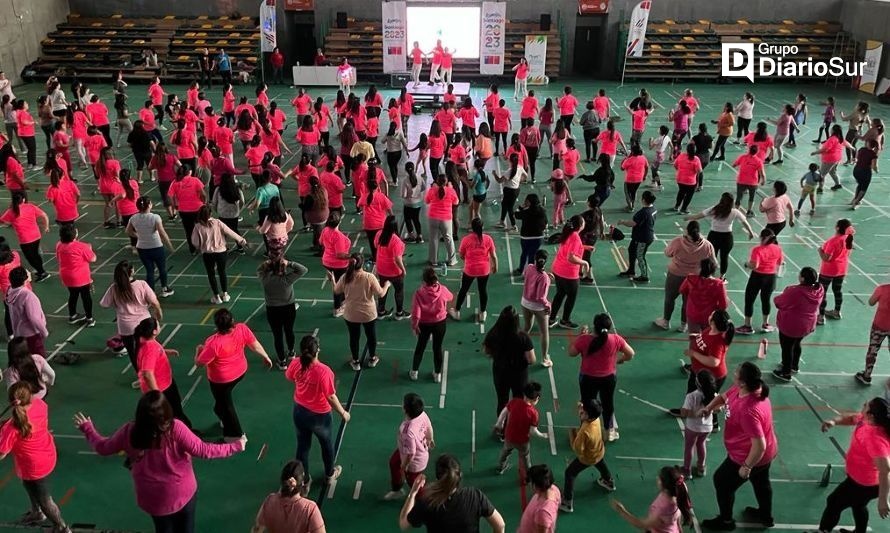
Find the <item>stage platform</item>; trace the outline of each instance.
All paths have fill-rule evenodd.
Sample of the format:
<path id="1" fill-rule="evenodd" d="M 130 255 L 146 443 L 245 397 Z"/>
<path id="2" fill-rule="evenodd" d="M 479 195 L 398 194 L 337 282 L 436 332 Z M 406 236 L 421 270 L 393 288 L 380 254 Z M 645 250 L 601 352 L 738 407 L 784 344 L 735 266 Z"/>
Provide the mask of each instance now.
<path id="1" fill-rule="evenodd" d="M 407 93 L 412 95 L 416 104 L 437 107 L 440 105 L 443 95 L 446 93 L 447 85 L 441 84 L 429 85 L 427 81 L 423 81 L 415 88 L 413 82 L 409 81 L 405 86 Z M 470 88 L 471 84 L 467 82 L 453 82 L 453 92 L 459 101 L 470 95 Z"/>

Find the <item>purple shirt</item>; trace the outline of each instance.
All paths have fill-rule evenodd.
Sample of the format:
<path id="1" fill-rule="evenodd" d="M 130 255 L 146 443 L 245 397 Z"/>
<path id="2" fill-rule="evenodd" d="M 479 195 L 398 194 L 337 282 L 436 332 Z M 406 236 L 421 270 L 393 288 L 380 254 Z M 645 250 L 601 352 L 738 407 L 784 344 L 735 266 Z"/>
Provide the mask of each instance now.
<path id="1" fill-rule="evenodd" d="M 196 436 L 180 420 L 174 420 L 172 429 L 162 440 L 159 449 L 136 450 L 130 443 L 131 421 L 118 429 L 109 439 L 98 433 L 90 421 L 80 428 L 95 451 L 102 456 L 114 455 L 122 451 L 126 453 L 132 464 L 131 470 L 136 494 L 137 505 L 144 511 L 153 516 L 163 516 L 178 512 L 191 500 L 198 488 L 191 461 L 192 456 L 208 459 L 228 457 L 244 450 L 240 441 L 226 444 L 213 444 L 204 442 Z"/>

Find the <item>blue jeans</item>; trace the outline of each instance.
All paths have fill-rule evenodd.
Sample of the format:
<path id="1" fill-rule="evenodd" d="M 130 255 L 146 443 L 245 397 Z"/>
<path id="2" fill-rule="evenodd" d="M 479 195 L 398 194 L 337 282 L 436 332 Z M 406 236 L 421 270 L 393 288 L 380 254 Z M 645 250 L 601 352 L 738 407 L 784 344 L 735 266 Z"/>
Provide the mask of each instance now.
<path id="1" fill-rule="evenodd" d="M 523 238 L 520 239 L 521 253 L 520 261 L 518 267 L 519 270 L 524 270 L 525 266 L 533 263 L 535 254 L 541 246 L 543 238 L 530 238 L 532 239 Z"/>
<path id="2" fill-rule="evenodd" d="M 197 494 L 195 494 L 183 508 L 173 514 L 161 516 L 152 515 L 156 533 L 191 533 L 195 531 L 195 520 L 196 512 Z"/>
<path id="3" fill-rule="evenodd" d="M 146 271 L 146 281 L 153 290 L 155 289 L 155 267 L 157 267 L 158 272 L 162 287 L 168 287 L 168 282 L 166 268 L 166 256 L 164 246 L 148 249 L 137 249 L 139 257 Z"/>
<path id="4" fill-rule="evenodd" d="M 317 437 L 321 446 L 322 457 L 326 476 L 332 475 L 334 470 L 334 448 L 332 438 L 332 416 L 330 412 L 322 414 L 316 413 L 296 403 L 293 410 L 293 419 L 297 435 L 297 444 L 296 459 L 302 463 L 305 472 L 309 475 L 308 456 L 311 446 L 313 434 Z"/>

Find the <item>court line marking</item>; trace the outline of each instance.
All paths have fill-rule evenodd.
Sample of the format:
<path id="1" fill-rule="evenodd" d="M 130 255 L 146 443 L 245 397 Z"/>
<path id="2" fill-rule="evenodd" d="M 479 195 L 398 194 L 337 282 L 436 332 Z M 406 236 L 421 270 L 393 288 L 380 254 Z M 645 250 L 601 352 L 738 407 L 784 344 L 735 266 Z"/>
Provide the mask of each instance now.
<path id="1" fill-rule="evenodd" d="M 553 422 L 552 413 L 547 410 L 546 415 L 548 431 L 548 440 L 549 442 L 551 455 L 556 456 L 557 454 L 555 438 Z"/>
<path id="2" fill-rule="evenodd" d="M 817 524 L 805 524 L 783 523 L 776 523 L 770 530 L 794 530 L 801 531 L 814 530 L 818 531 L 819 527 Z M 736 528 L 763 530 L 764 528 L 763 524 L 758 523 L 736 522 Z M 850 525 L 846 526 L 837 526 L 838 531 L 841 528 L 853 530 L 855 526 Z M 873 531 L 871 527 L 867 527 L 867 531 Z M 771 479 L 772 482 L 777 480 Z"/>
<path id="3" fill-rule="evenodd" d="M 625 460 L 653 461 L 662 462 L 682 462 L 683 459 L 679 458 L 652 457 L 634 456 L 615 456 L 616 459 Z"/>
<path id="4" fill-rule="evenodd" d="M 66 347 L 69 343 L 73 343 L 74 338 L 78 335 L 86 328 L 86 324 L 82 325 L 70 335 L 61 343 L 57 345 L 54 351 L 46 358 L 47 362 L 52 361 L 54 357 Z"/>
<path id="5" fill-rule="evenodd" d="M 471 470 L 474 470 L 476 461 L 476 411 L 474 408 L 471 413 Z"/>
<path id="6" fill-rule="evenodd" d="M 196 379 L 191 387 L 187 392 L 183 399 L 182 403 L 183 407 L 186 405 L 194 393 L 203 376 L 199 375 Z"/>
<path id="7" fill-rule="evenodd" d="M 355 486 L 352 498 L 353 500 L 357 500 L 359 499 L 363 483 L 362 480 L 357 480 Z"/>
<path id="8" fill-rule="evenodd" d="M 447 390 L 447 382 L 449 362 L 449 351 L 445 349 L 444 354 L 442 372 L 442 378 L 440 391 L 440 395 L 439 408 L 444 410 Z"/>

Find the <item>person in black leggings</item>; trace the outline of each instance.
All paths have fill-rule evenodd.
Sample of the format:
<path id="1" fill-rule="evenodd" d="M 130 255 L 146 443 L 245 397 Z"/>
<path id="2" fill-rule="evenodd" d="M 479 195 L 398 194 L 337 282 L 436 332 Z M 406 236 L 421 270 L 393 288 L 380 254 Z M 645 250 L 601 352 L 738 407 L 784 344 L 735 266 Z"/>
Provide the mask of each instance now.
<path id="1" fill-rule="evenodd" d="M 527 176 L 525 169 L 519 165 L 519 155 L 515 153 L 510 155 L 510 168 L 505 175 L 499 176 L 497 172 L 493 171 L 493 175 L 496 182 L 503 184 L 503 196 L 501 206 L 500 222 L 494 227 L 499 228 L 505 228 L 506 219 L 509 217 L 510 223 L 509 229 L 516 228 L 515 213 L 515 206 L 519 193 L 519 187 L 521 183 Z"/>
<path id="2" fill-rule="evenodd" d="M 37 238 L 26 242 L 22 242 L 22 237 L 17 228 L 16 232 L 19 237 L 21 251 L 25 259 L 35 270 L 35 282 L 41 282 L 49 278 L 50 274 L 46 272 L 40 250 L 40 234 L 49 232 L 49 217 L 37 206 L 29 203 L 25 191 L 12 192 L 10 207 L 0 217 L 0 225 L 13 226 L 13 223 L 33 225 L 32 233 L 37 235 Z"/>
<path id="3" fill-rule="evenodd" d="M 782 293 L 773 300 L 778 312 L 777 321 L 781 351 L 781 363 L 772 373 L 775 378 L 781 381 L 790 382 L 793 374 L 798 372 L 802 352 L 801 345 L 802 339 L 814 330 L 819 307 L 824 291 L 818 281 L 818 273 L 811 267 L 804 267 L 798 275 L 799 284 L 786 287 Z"/>
<path id="4" fill-rule="evenodd" d="M 267 260 L 261 264 L 257 270 L 257 274 L 263 286 L 266 316 L 272 333 L 278 368 L 282 370 L 287 368 L 288 360 L 295 357 L 295 345 L 294 324 L 296 316 L 296 307 L 294 297 L 293 284 L 308 272 L 307 268 L 299 263 L 287 261 L 283 259 L 276 261 Z"/>
<path id="5" fill-rule="evenodd" d="M 492 372 L 497 401 L 495 417 L 499 416 L 511 397 L 522 397 L 522 391 L 528 380 L 528 367 L 536 362 L 532 340 L 520 327 L 519 315 L 513 306 L 506 306 L 500 313 L 496 322 L 488 332 L 483 342 L 483 350 L 492 360 Z"/>
<path id="6" fill-rule="evenodd" d="M 734 245 L 732 227 L 733 221 L 739 221 L 748 234 L 749 239 L 753 239 L 755 235 L 743 212 L 734 207 L 734 196 L 730 193 L 724 192 L 716 205 L 697 214 L 686 217 L 687 221 L 709 218 L 711 222 L 711 228 L 706 239 L 713 245 L 715 253 L 719 260 L 721 278 L 725 278 L 728 267 L 729 255 Z"/>
<path id="7" fill-rule="evenodd" d="M 557 326 L 567 329 L 575 329 L 579 326 L 571 321 L 571 316 L 575 303 L 580 283 L 580 275 L 586 274 L 590 269 L 589 263 L 583 260 L 583 245 L 579 234 L 584 228 L 584 220 L 582 216 L 575 214 L 563 228 L 559 240 L 559 247 L 553 264 L 556 292 L 551 309 L 549 327 L 553 328 Z M 565 306 L 561 320 L 556 319 L 564 301 Z M 571 271 L 574 275 L 570 277 L 562 277 L 557 272 L 566 274 Z"/>
<path id="8" fill-rule="evenodd" d="M 825 290 L 820 307 L 817 325 L 822 325 L 826 317 L 835 320 L 840 320 L 843 297 L 842 288 L 848 265 L 848 256 L 853 247 L 853 230 L 852 223 L 847 219 L 841 219 L 836 224 L 836 235 L 825 242 L 819 250 L 819 254 L 822 261 L 819 277 L 819 282 Z M 834 310 L 826 311 L 827 303 L 827 293 L 830 284 L 834 297 Z"/>
<path id="9" fill-rule="evenodd" d="M 761 302 L 763 319 L 761 331 L 765 333 L 773 332 L 774 328 L 769 322 L 769 317 L 771 310 L 771 299 L 775 286 L 778 269 L 784 260 L 782 251 L 777 243 L 775 234 L 770 229 L 762 229 L 760 236 L 760 245 L 753 248 L 746 266 L 752 270 L 746 286 L 744 307 L 745 321 L 744 325 L 735 330 L 740 334 L 752 334 L 754 331 L 752 327 L 752 321 L 754 302 L 759 294 Z"/>
<path id="10" fill-rule="evenodd" d="M 477 319 L 483 323 L 487 315 L 486 311 L 488 300 L 487 285 L 491 274 L 497 273 L 498 260 L 494 243 L 490 236 L 483 233 L 483 221 L 477 217 L 471 223 L 472 233 L 462 239 L 459 249 L 459 253 L 465 264 L 460 288 L 453 307 L 449 309 L 449 316 L 455 320 L 460 320 L 460 310 L 466 298 L 468 292 L 474 280 L 476 281 L 479 299 L 479 313 Z"/>
<path id="11" fill-rule="evenodd" d="M 428 342 L 432 336 L 433 346 L 434 367 L 433 376 L 434 381 L 440 381 L 444 359 L 443 343 L 447 328 L 446 314 L 448 306 L 453 299 L 453 295 L 448 288 L 440 284 L 435 269 L 431 267 L 426 267 L 422 275 L 423 283 L 414 294 L 412 302 L 412 329 L 418 337 L 414 352 L 411 370 L 409 376 L 412 381 L 417 379 L 419 369 Z"/>

